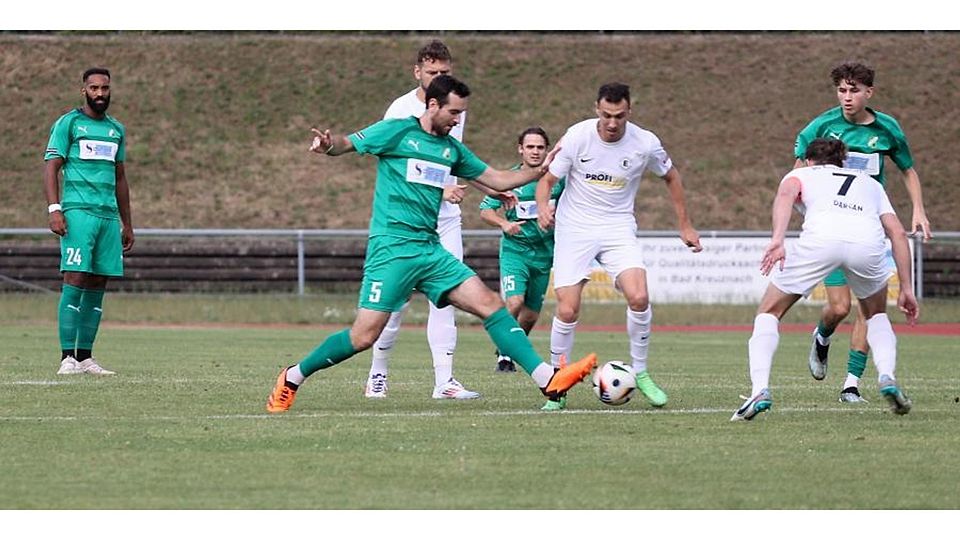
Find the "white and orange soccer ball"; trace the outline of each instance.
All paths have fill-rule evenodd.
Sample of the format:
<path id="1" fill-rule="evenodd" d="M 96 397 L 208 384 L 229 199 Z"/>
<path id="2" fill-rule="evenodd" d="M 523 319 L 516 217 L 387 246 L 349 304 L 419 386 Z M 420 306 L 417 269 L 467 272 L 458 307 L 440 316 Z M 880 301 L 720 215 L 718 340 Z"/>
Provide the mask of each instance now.
<path id="1" fill-rule="evenodd" d="M 609 361 L 594 372 L 593 379 L 593 390 L 602 403 L 613 406 L 625 404 L 630 400 L 636 388 L 636 375 L 631 366 L 621 361 Z"/>

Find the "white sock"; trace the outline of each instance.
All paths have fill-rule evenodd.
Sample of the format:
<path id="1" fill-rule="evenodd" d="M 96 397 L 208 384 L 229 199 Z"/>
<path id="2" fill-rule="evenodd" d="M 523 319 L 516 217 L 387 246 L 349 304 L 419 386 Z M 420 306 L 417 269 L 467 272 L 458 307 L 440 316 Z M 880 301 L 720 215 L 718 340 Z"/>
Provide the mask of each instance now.
<path id="1" fill-rule="evenodd" d="M 632 367 L 637 374 L 647 370 L 647 360 L 652 318 L 652 306 L 648 305 L 647 309 L 641 312 L 633 311 L 628 307 L 626 311 L 626 321 L 627 329 L 630 345 L 630 353 L 632 361 Z"/>
<path id="2" fill-rule="evenodd" d="M 769 387 L 769 381 L 773 358 L 779 344 L 779 320 L 772 314 L 763 313 L 755 317 L 753 333 L 748 343 L 749 359 L 749 369 L 752 386 L 751 396 L 754 396 L 762 390 Z"/>
<path id="3" fill-rule="evenodd" d="M 532 378 L 540 388 L 545 388 L 554 374 L 554 369 L 550 366 L 544 363 L 540 363 L 531 374 Z"/>
<path id="4" fill-rule="evenodd" d="M 844 383 L 842 387 L 844 389 L 851 387 L 859 388 L 859 384 L 860 378 L 848 372 Z"/>
<path id="5" fill-rule="evenodd" d="M 564 322 L 555 317 L 552 323 L 550 345 L 550 356 L 552 367 L 560 367 L 560 356 L 566 356 L 568 361 L 573 348 L 575 331 L 578 321 L 574 321 L 569 323 Z"/>
<path id="6" fill-rule="evenodd" d="M 371 377 L 376 374 L 381 374 L 385 376 L 388 374 L 388 366 L 393 347 L 400 331 L 402 316 L 410 305 L 408 301 L 401 307 L 400 311 L 391 313 L 390 317 L 384 329 L 372 347 L 372 361 L 369 373 Z"/>
<path id="7" fill-rule="evenodd" d="M 292 367 L 288 368 L 286 375 L 286 381 L 290 382 L 298 386 L 303 384 L 306 378 L 301 371 L 298 364 Z"/>
<path id="8" fill-rule="evenodd" d="M 449 381 L 452 377 L 452 371 L 453 357 L 457 342 L 458 333 L 455 321 L 455 311 L 453 305 L 440 309 L 430 303 L 427 327 L 427 337 L 432 357 L 435 374 L 435 386 L 441 385 Z"/>
<path id="9" fill-rule="evenodd" d="M 896 366 L 896 351 L 897 339 L 894 333 L 892 326 L 886 313 L 879 313 L 867 320 L 867 341 L 872 351 L 873 361 L 879 376 L 885 375 L 895 379 L 894 374 Z"/>

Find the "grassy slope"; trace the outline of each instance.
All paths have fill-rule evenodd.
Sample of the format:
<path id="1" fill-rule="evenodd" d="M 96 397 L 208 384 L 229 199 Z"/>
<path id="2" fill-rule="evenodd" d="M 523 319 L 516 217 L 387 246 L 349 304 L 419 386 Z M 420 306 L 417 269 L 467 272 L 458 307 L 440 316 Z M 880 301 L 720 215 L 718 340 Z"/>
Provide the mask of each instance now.
<path id="1" fill-rule="evenodd" d="M 164 36 L 130 34 L 94 36 L 0 36 L 0 92 L 8 108 L 0 138 L 0 199 L 17 203 L 0 206 L 0 226 L 33 227 L 45 225 L 40 184 L 41 156 L 51 122 L 65 109 L 78 103 L 79 75 L 88 65 L 106 65 L 115 72 L 113 112 L 129 129 L 129 168 L 138 227 L 366 227 L 371 194 L 373 162 L 357 155 L 332 160 L 308 155 L 309 127 L 317 125 L 348 132 L 378 119 L 391 99 L 412 87 L 411 56 L 429 36 L 330 34 L 287 35 L 215 34 Z M 693 221 L 701 229 L 766 229 L 770 203 L 778 179 L 791 165 L 794 134 L 812 117 L 836 103 L 828 76 L 831 66 L 847 58 L 864 58 L 879 70 L 875 107 L 898 116 L 910 139 L 924 186 L 927 209 L 935 230 L 960 230 L 960 216 L 949 208 L 959 198 L 952 180 L 960 174 L 960 161 L 941 158 L 960 136 L 958 96 L 960 34 L 884 33 L 650 34 L 626 35 L 566 34 L 485 35 L 448 33 L 444 37 L 457 58 L 456 70 L 474 89 L 466 142 L 494 166 L 508 166 L 514 158 L 513 135 L 529 124 L 542 124 L 555 138 L 571 123 L 591 116 L 597 85 L 616 78 L 632 85 L 637 122 L 659 133 L 684 176 Z M 670 229 L 675 221 L 665 190 L 654 181 L 641 185 L 639 222 L 643 228 Z M 909 220 L 909 200 L 896 173 L 889 187 L 902 219 Z M 468 228 L 483 228 L 473 209 L 480 197 L 473 195 L 464 218 Z"/>

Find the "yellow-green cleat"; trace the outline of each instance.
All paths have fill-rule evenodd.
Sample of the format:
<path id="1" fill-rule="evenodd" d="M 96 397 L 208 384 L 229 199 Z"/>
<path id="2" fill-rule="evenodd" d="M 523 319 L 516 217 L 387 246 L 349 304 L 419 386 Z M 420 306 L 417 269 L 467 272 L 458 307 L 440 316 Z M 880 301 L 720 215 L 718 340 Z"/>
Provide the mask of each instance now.
<path id="1" fill-rule="evenodd" d="M 667 394 L 655 384 L 646 371 L 643 371 L 636 374 L 636 386 L 654 407 L 662 407 L 667 404 L 668 399 Z"/>
<path id="2" fill-rule="evenodd" d="M 560 411 L 566 408 L 567 401 L 567 397 L 565 395 L 556 400 L 548 400 L 543 406 L 540 410 L 547 411 Z"/>

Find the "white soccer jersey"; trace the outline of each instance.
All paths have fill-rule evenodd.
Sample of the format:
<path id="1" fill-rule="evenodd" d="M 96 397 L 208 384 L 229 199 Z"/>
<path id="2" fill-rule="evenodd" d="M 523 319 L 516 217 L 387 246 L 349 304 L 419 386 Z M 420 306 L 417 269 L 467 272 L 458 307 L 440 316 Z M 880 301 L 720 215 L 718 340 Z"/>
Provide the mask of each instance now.
<path id="1" fill-rule="evenodd" d="M 607 143 L 601 140 L 597 130 L 598 119 L 589 119 L 574 125 L 568 129 L 561 142 L 561 149 L 549 167 L 551 173 L 558 178 L 566 177 L 566 185 L 556 211 L 556 226 L 558 230 L 566 228 L 603 233 L 603 227 L 613 225 L 627 225 L 635 228 L 634 203 L 642 174 L 647 169 L 662 178 L 672 167 L 672 161 L 656 135 L 628 121 L 624 136 L 615 143 Z"/>
<path id="2" fill-rule="evenodd" d="M 397 98 L 388 108 L 383 119 L 398 118 L 405 118 L 412 116 L 419 118 L 425 113 L 426 104 L 417 97 L 417 88 Z M 438 217 L 440 219 L 455 217 L 462 215 L 460 205 L 442 201 Z M 466 114 L 466 110 L 460 115 L 458 124 L 450 131 L 450 135 L 462 143 Z M 457 177 L 448 175 L 447 184 L 454 184 L 458 181 Z"/>
<path id="3" fill-rule="evenodd" d="M 837 240 L 863 244 L 884 245 L 885 233 L 879 217 L 887 213 L 896 214 L 882 185 L 862 171 L 840 168 L 830 164 L 796 169 L 786 175 L 780 183 L 793 176 L 801 181 L 800 201 L 805 206 L 805 217 L 802 227 L 801 238 Z"/>

